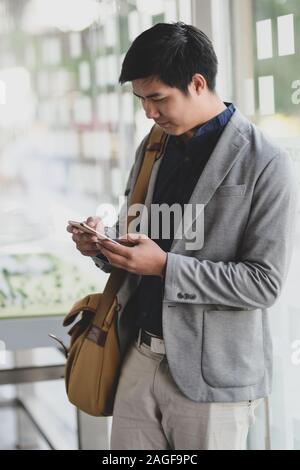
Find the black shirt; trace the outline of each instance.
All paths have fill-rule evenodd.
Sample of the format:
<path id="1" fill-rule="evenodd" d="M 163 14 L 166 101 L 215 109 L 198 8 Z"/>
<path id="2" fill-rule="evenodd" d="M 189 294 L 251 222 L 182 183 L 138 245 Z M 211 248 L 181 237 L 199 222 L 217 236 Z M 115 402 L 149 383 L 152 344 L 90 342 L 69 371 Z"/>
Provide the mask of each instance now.
<path id="1" fill-rule="evenodd" d="M 180 204 L 183 210 L 189 200 L 203 170 L 217 143 L 225 127 L 235 111 L 234 105 L 226 103 L 227 109 L 203 125 L 196 129 L 193 137 L 186 142 L 183 137 L 170 136 L 167 147 L 160 166 L 154 190 L 152 204 L 165 204 L 171 205 L 175 203 Z M 158 336 L 163 336 L 162 325 L 162 303 L 164 282 L 159 276 L 143 276 L 139 285 L 126 307 L 136 311 L 136 328 L 142 328 Z M 169 252 L 173 241 L 175 228 L 173 222 L 169 239 L 163 238 L 160 230 L 158 238 L 152 238 L 165 252 Z M 151 234 L 151 222 L 148 237 Z"/>

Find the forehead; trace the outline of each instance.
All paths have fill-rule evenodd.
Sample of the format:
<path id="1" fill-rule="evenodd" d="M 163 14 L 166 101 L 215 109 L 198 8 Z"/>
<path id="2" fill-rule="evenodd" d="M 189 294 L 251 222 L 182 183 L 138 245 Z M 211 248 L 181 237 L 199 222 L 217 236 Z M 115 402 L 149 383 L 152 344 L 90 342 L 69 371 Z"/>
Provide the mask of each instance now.
<path id="1" fill-rule="evenodd" d="M 151 94 L 155 96 L 173 92 L 174 93 L 176 89 L 169 86 L 165 84 L 156 78 L 144 78 L 142 79 L 137 79 L 132 81 L 132 85 L 133 93 L 141 97 L 151 97 Z"/>

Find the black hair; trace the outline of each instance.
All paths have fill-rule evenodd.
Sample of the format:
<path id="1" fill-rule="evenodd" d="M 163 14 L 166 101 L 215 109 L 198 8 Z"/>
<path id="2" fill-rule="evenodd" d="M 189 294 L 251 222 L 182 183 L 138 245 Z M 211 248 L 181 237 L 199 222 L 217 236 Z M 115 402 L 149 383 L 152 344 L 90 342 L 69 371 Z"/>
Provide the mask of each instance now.
<path id="1" fill-rule="evenodd" d="M 183 93 L 188 94 L 188 85 L 191 83 L 193 75 L 197 73 L 201 74 L 206 80 L 209 90 L 215 92 L 216 78 L 218 67 L 218 60 L 211 41 L 202 31 L 192 25 L 188 25 L 182 22 L 175 23 L 159 23 L 139 35 L 134 41 L 125 55 L 119 80 L 120 84 L 142 78 L 155 77 L 167 85 L 173 87 L 180 89 Z"/>

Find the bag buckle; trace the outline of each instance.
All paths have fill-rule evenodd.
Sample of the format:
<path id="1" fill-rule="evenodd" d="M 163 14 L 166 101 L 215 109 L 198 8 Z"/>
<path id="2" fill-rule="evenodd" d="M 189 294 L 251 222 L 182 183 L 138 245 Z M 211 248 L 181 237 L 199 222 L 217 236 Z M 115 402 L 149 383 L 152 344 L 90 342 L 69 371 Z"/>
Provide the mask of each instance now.
<path id="1" fill-rule="evenodd" d="M 61 339 L 60 339 L 53 334 L 48 334 L 48 336 L 58 342 L 62 347 L 62 348 L 63 349 L 59 348 L 64 354 L 67 359 L 68 357 L 69 352 L 68 349 Z"/>

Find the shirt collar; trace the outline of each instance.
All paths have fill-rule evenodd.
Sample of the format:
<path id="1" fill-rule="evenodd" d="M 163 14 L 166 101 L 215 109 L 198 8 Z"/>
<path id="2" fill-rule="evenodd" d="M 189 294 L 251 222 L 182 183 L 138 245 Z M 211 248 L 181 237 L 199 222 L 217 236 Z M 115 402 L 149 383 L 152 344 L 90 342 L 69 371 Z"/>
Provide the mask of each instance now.
<path id="1" fill-rule="evenodd" d="M 234 105 L 235 104 L 225 102 L 226 108 L 225 110 L 204 124 L 197 128 L 194 134 L 193 138 L 197 137 L 212 131 L 218 130 L 226 126 L 229 121 L 234 113 L 236 109 Z"/>
<path id="2" fill-rule="evenodd" d="M 194 133 L 193 137 L 186 141 L 182 136 L 173 136 L 170 142 L 172 142 L 183 152 L 189 147 L 190 149 L 199 143 L 203 139 L 212 132 L 221 131 L 228 123 L 236 110 L 234 104 L 230 103 L 224 102 L 226 109 L 222 112 L 204 124 L 194 128 Z"/>

